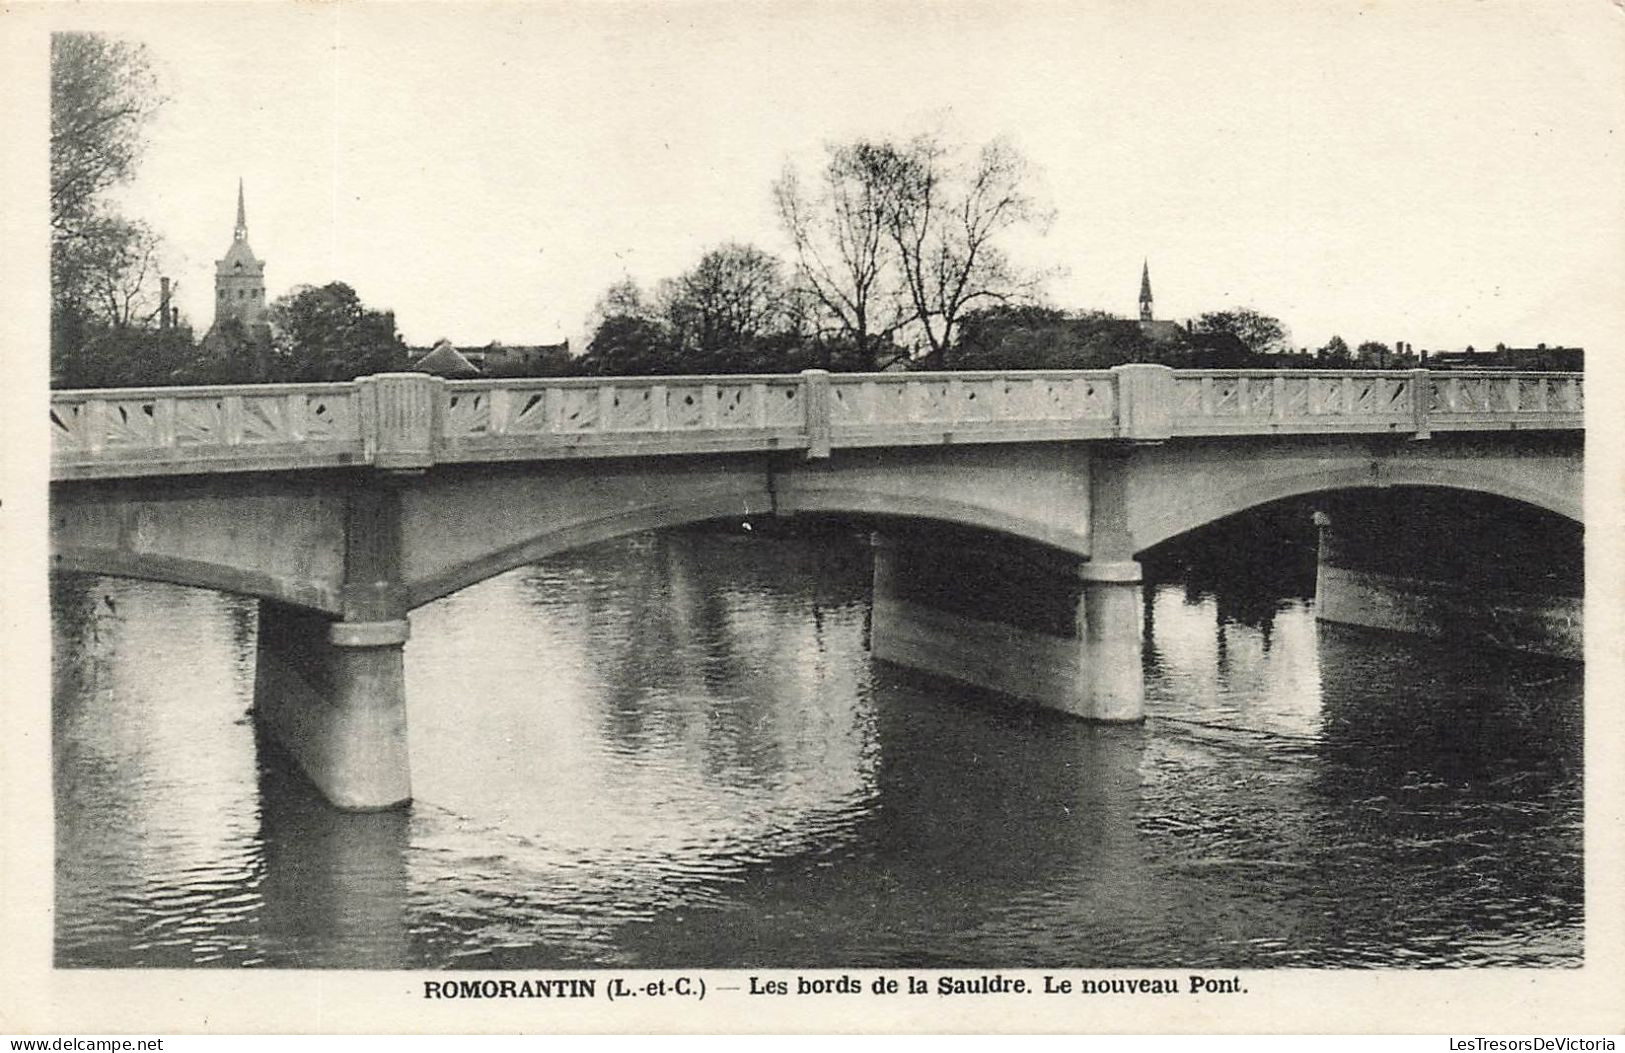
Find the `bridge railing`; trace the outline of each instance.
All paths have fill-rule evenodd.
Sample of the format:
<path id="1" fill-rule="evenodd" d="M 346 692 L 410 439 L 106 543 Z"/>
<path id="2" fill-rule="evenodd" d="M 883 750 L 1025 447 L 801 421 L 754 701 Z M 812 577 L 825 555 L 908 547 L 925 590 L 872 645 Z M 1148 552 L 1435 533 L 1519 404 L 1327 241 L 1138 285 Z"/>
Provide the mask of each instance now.
<path id="1" fill-rule="evenodd" d="M 486 380 L 452 381 L 444 385 L 437 460 L 464 461 L 708 452 L 807 447 L 807 383 L 798 375 L 764 375 Z"/>
<path id="2" fill-rule="evenodd" d="M 830 445 L 837 447 L 862 447 L 977 442 L 1042 441 L 1109 438 L 1117 436 L 1117 376 L 1112 370 L 862 374 L 830 375 L 829 424 Z"/>
<path id="3" fill-rule="evenodd" d="M 197 471 L 233 471 L 335 466 L 366 463 L 359 387 L 353 383 L 60 391 L 51 395 L 50 416 L 54 476 L 74 478 Z"/>
<path id="4" fill-rule="evenodd" d="M 54 479 L 339 467 L 423 468 L 436 463 L 789 450 L 820 458 L 836 448 L 1108 439 L 1151 441 L 1203 436 L 1378 432 L 1424 436 L 1446 430 L 1582 429 L 1583 377 L 1578 374 L 1505 372 L 1189 370 L 1135 364 L 1107 370 L 865 374 L 746 375 L 448 381 L 425 374 L 383 374 L 345 383 L 55 392 L 50 407 Z"/>
<path id="5" fill-rule="evenodd" d="M 1173 434 L 1190 436 L 1234 434 L 1340 432 L 1410 432 L 1421 436 L 1443 430 L 1510 430 L 1520 428 L 1583 428 L 1582 374 L 1460 371 L 1187 370 L 1174 372 Z"/>

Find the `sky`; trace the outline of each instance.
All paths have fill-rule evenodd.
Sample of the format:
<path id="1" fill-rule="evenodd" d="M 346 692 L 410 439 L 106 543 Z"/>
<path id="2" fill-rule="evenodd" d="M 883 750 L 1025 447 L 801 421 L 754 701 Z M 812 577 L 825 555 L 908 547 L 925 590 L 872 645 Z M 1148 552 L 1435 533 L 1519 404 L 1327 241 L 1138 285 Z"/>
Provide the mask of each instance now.
<path id="1" fill-rule="evenodd" d="M 1435 348 L 1545 343 L 1599 347 L 1615 338 L 1625 290 L 1625 208 L 1619 179 L 1625 102 L 1625 13 L 1605 1 L 1392 3 L 736 3 L 117 5 L 53 10 L 55 27 L 96 29 L 145 42 L 169 101 L 149 129 L 150 147 L 121 204 L 162 233 L 182 309 L 201 331 L 212 317 L 212 264 L 230 245 L 238 178 L 246 185 L 250 243 L 267 265 L 267 293 L 342 279 L 370 306 L 390 309 L 411 344 L 580 341 L 597 296 L 624 276 L 649 285 L 692 266 L 706 249 L 733 239 L 789 255 L 771 206 L 770 184 L 788 163 L 810 174 L 827 142 L 930 131 L 971 146 L 1004 135 L 1027 157 L 1056 218 L 1046 233 L 1010 242 L 1018 262 L 1057 271 L 1046 287 L 1052 305 L 1135 314 L 1142 261 L 1148 261 L 1162 319 L 1247 304 L 1283 319 L 1297 345 L 1318 346 L 1334 335 Z"/>

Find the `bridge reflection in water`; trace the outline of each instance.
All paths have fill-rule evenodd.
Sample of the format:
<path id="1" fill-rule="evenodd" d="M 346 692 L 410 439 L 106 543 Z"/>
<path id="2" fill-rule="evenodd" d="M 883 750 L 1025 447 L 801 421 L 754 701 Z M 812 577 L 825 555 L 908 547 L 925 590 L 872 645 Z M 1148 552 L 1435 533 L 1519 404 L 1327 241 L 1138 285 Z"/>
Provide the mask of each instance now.
<path id="1" fill-rule="evenodd" d="M 866 650 L 871 552 L 859 538 L 793 539 L 666 533 L 601 544 L 505 574 L 417 611 L 406 655 L 416 800 L 409 811 L 349 815 L 326 807 L 252 726 L 255 603 L 220 594 L 68 575 L 56 581 L 57 961 L 64 966 L 549 967 L 946 964 L 1271 966 L 1578 964 L 1582 952 L 1580 668 L 1530 656 L 1494 656 L 1314 623 L 1312 600 L 1284 584 L 1269 602 L 1229 603 L 1226 586 L 1147 585 L 1147 726 L 1100 727 L 1068 721 L 870 661 Z"/>

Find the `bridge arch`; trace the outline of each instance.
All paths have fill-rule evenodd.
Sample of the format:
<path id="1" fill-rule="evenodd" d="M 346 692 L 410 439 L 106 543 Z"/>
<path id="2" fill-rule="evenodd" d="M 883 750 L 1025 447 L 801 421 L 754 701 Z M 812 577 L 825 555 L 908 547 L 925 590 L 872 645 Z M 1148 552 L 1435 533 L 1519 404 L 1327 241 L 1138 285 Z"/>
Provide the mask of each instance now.
<path id="1" fill-rule="evenodd" d="M 785 518 L 803 515 L 845 516 L 882 522 L 907 522 L 1002 535 L 1082 557 L 1086 554 L 1087 535 L 1081 531 L 1065 532 L 1041 528 L 1018 517 L 973 504 L 946 499 L 919 503 L 859 492 L 844 495 L 826 494 L 791 511 L 769 507 L 741 510 L 740 502 L 708 500 L 644 507 L 562 527 L 547 527 L 517 542 L 458 563 L 427 577 L 407 582 L 408 606 L 413 609 L 504 573 L 563 552 L 638 533 L 684 527 L 700 523 L 763 517 Z"/>
<path id="2" fill-rule="evenodd" d="M 547 525 L 535 533 L 482 554 L 458 562 L 425 577 L 408 580 L 406 590 L 408 608 L 416 608 L 496 576 L 563 552 L 637 533 L 673 528 L 754 514 L 750 505 L 742 509 L 739 500 L 710 498 L 693 501 L 650 505 L 560 526 Z"/>
<path id="3" fill-rule="evenodd" d="M 201 476 L 86 482 L 55 489 L 51 497 L 51 569 L 191 586 L 268 600 L 329 614 L 341 613 L 345 554 L 345 495 L 337 481 L 300 477 Z"/>
<path id="4" fill-rule="evenodd" d="M 951 447 L 855 452 L 814 464 L 800 458 L 670 459 L 662 463 L 598 462 L 585 472 L 580 463 L 558 462 L 434 475 L 402 491 L 403 573 L 408 604 L 414 608 L 503 572 L 566 550 L 628 534 L 721 519 L 818 514 L 928 521 L 1017 537 L 1082 556 L 1088 553 L 1088 451 L 1034 444 L 1026 447 Z"/>
<path id="5" fill-rule="evenodd" d="M 114 549 L 58 547 L 51 556 L 52 571 L 89 574 L 198 588 L 258 599 L 267 599 L 336 616 L 343 610 L 338 587 L 283 576 L 247 567 L 146 552 L 133 552 Z"/>
<path id="6" fill-rule="evenodd" d="M 1437 458 L 1385 458 L 1366 455 L 1335 465 L 1287 462 L 1275 467 L 1266 462 L 1251 465 L 1252 473 L 1210 473 L 1201 461 L 1171 472 L 1165 463 L 1136 481 L 1136 497 L 1130 509 L 1131 530 L 1136 551 L 1143 551 L 1249 509 L 1290 498 L 1349 490 L 1426 487 L 1492 495 L 1548 512 L 1583 525 L 1584 507 L 1577 467 L 1554 458 L 1530 458 L 1518 464 Z"/>

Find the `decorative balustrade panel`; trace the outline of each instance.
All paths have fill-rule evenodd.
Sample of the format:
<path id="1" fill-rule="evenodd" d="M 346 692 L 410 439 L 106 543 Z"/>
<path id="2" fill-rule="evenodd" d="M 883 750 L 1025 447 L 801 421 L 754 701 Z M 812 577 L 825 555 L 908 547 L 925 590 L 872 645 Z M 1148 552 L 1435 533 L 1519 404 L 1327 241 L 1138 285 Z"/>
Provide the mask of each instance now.
<path id="1" fill-rule="evenodd" d="M 1424 437 L 1435 430 L 1582 429 L 1583 376 L 1555 373 L 1169 370 L 1135 365 L 1129 371 L 1042 371 L 999 373 L 830 374 L 445 382 L 422 374 L 369 376 L 353 383 L 58 392 L 49 410 L 55 478 L 328 467 L 354 464 L 414 468 L 444 462 L 803 449 L 821 457 L 827 448 L 1123 438 L 1146 441 L 1185 436 L 1387 431 Z"/>
<path id="2" fill-rule="evenodd" d="M 1411 396 L 1415 382 L 1411 373 L 1319 371 L 1226 371 L 1194 370 L 1177 372 L 1174 381 L 1174 430 L 1181 435 L 1323 431 L 1401 431 L 1413 425 L 1416 415 Z"/>
<path id="3" fill-rule="evenodd" d="M 1361 371 L 1234 371 L 1190 370 L 1174 373 L 1174 433 L 1188 435 L 1325 432 L 1411 432 L 1424 435 L 1436 429 L 1547 427 L 1577 428 L 1583 426 L 1583 379 L 1579 374 L 1379 372 Z"/>
<path id="4" fill-rule="evenodd" d="M 339 466 L 365 461 L 355 386 L 341 385 L 288 385 L 64 392 L 53 396 L 50 412 L 53 464 L 78 476 L 141 474 L 181 474 L 193 467 L 207 471 Z"/>
<path id="5" fill-rule="evenodd" d="M 952 441 L 983 442 L 1104 437 L 1111 435 L 1115 424 L 1115 379 L 1109 371 L 1092 372 L 1052 372 L 841 375 L 830 377 L 831 442 L 838 446 L 864 446 Z"/>
<path id="6" fill-rule="evenodd" d="M 1511 426 L 1569 420 L 1577 422 L 1584 417 L 1583 377 L 1576 374 L 1444 373 L 1427 376 L 1429 422 L 1432 427 L 1444 429 L 1500 424 Z"/>
<path id="7" fill-rule="evenodd" d="M 651 454 L 728 449 L 793 447 L 804 442 L 804 384 L 800 376 L 770 376 L 579 379 L 449 382 L 446 386 L 441 420 L 442 460 L 517 459 L 532 456 Z"/>
<path id="8" fill-rule="evenodd" d="M 490 434 L 492 430 L 491 406 L 492 398 L 489 391 L 453 391 L 448 393 L 443 409 L 442 428 L 445 434 L 455 436 L 469 436 Z M 537 404 L 541 401 L 538 395 Z"/>

